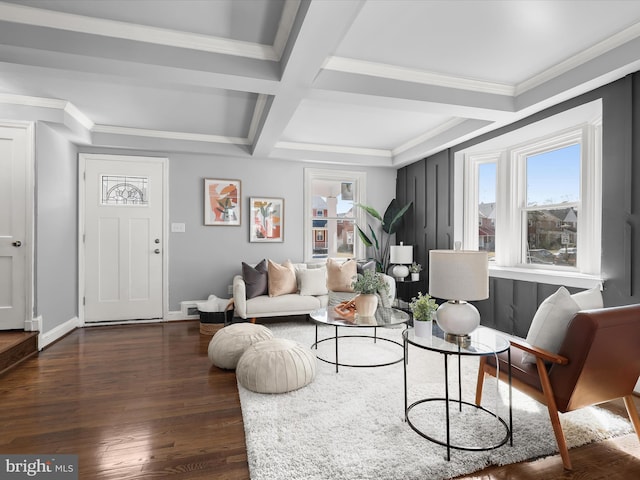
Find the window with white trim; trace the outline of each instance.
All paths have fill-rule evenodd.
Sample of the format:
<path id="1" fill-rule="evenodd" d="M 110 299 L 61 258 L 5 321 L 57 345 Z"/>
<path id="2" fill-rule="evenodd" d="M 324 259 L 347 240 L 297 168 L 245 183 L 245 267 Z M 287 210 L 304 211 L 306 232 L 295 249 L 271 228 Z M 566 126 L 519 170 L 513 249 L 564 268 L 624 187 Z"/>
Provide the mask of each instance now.
<path id="1" fill-rule="evenodd" d="M 305 168 L 304 237 L 304 257 L 306 262 L 317 261 L 328 258 L 364 258 L 364 248 L 354 231 L 356 224 L 364 221 L 362 209 L 355 206 L 359 203 L 365 204 L 366 192 L 366 173 L 352 171 Z"/>
<path id="2" fill-rule="evenodd" d="M 600 275 L 601 203 L 601 122 L 599 118 L 528 141 L 520 141 L 511 145 L 501 145 L 497 148 L 480 152 L 464 152 L 463 209 L 463 248 L 487 250 L 493 269 L 519 269 L 533 273 L 573 276 L 587 275 L 596 277 Z"/>

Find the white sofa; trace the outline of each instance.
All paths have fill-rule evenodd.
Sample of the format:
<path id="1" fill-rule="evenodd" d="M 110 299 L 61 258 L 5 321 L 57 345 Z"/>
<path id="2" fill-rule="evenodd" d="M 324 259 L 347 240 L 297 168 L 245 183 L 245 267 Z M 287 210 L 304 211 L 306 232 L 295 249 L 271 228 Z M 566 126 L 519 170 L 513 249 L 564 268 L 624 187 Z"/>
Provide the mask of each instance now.
<path id="1" fill-rule="evenodd" d="M 263 294 L 250 299 L 246 299 L 246 286 L 242 275 L 236 275 L 233 280 L 233 297 L 235 305 L 235 316 L 245 319 L 309 314 L 316 309 L 328 306 L 330 301 L 330 294 L 320 295 L 300 295 L 299 291 L 295 294 L 288 294 L 272 297 Z M 385 274 L 384 279 L 388 287 L 388 295 L 389 303 L 392 304 L 395 297 L 395 279 Z M 319 264 L 294 264 L 298 267 L 304 265 L 304 268 L 317 268 Z M 337 292 L 336 298 L 342 298 L 346 295 L 356 296 L 356 293 L 348 294 Z"/>

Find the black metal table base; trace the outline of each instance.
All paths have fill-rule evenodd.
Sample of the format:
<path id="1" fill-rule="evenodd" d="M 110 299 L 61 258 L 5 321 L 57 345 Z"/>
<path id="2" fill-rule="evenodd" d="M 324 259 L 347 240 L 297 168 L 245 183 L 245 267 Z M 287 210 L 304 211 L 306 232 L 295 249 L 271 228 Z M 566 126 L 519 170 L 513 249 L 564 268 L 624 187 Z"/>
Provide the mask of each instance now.
<path id="1" fill-rule="evenodd" d="M 449 437 L 446 441 L 440 440 L 427 434 L 413 424 L 409 416 L 410 411 L 415 407 L 421 404 L 429 402 L 447 402 L 446 398 L 430 398 L 419 400 L 411 404 L 407 409 L 405 415 L 405 419 L 411 428 L 422 437 L 441 446 L 447 447 L 447 460 L 450 460 L 450 454 L 449 449 L 454 449 L 468 451 L 489 451 L 500 447 L 506 444 L 509 440 L 511 436 L 509 427 L 505 421 L 499 416 L 483 407 L 468 402 L 451 399 L 448 400 L 448 404 L 454 404 L 460 408 L 464 405 L 486 413 L 501 423 L 505 430 L 505 435 L 500 441 L 494 444 L 485 446 L 464 446 L 452 444 Z M 448 436 L 450 429 L 450 419 L 448 414 L 446 418 L 447 424 L 446 432 Z M 450 408 L 447 404 L 447 410 Z"/>
<path id="2" fill-rule="evenodd" d="M 486 451 L 495 449 L 504 445 L 508 442 L 513 446 L 513 423 L 512 400 L 512 378 L 510 349 L 507 349 L 508 357 L 509 401 L 509 424 L 497 413 L 492 412 L 483 407 L 462 400 L 461 350 L 459 345 L 457 351 L 440 351 L 444 360 L 444 381 L 445 397 L 420 399 L 408 406 L 408 383 L 407 376 L 408 350 L 409 344 L 407 340 L 406 331 L 403 335 L 404 371 L 404 386 L 405 420 L 415 432 L 424 438 L 442 446 L 446 447 L 446 460 L 451 461 L 450 449 L 473 451 Z M 506 433 L 504 438 L 499 442 L 490 445 L 478 447 L 464 447 L 451 444 L 450 405 L 455 404 L 462 412 L 462 406 L 466 405 L 487 413 L 497 419 L 505 429 Z M 410 421 L 409 412 L 417 405 L 435 401 L 445 402 L 446 441 L 438 440 L 423 432 Z M 450 354 L 458 357 L 458 399 L 451 398 L 449 391 L 449 365 L 448 358 Z M 500 364 L 496 357 L 496 364 Z"/>
<path id="3" fill-rule="evenodd" d="M 335 359 L 334 361 L 317 356 L 317 359 L 323 362 L 330 364 L 335 365 L 337 374 L 339 370 L 339 366 L 359 368 L 371 368 L 388 366 L 402 362 L 404 358 L 402 356 L 396 360 L 382 363 L 364 364 L 349 364 L 339 362 L 339 339 L 344 338 L 360 338 L 373 339 L 375 344 L 379 340 L 397 345 L 402 348 L 404 353 L 404 348 L 403 344 L 397 341 L 382 337 L 377 337 L 377 327 L 358 327 L 361 328 L 374 328 L 374 335 L 338 335 L 338 326 L 335 326 L 335 335 L 333 336 L 318 340 L 318 325 L 316 325 L 315 341 L 310 348 L 318 350 L 318 344 L 328 341 L 335 341 Z"/>

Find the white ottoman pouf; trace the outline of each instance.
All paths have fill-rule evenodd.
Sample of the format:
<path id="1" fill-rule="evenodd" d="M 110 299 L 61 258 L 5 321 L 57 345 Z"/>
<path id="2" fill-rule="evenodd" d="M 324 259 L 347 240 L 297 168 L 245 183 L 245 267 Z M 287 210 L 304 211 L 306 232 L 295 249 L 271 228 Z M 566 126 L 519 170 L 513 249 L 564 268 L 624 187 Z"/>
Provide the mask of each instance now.
<path id="1" fill-rule="evenodd" d="M 216 332 L 209 344 L 208 349 L 208 354 L 209 358 L 213 364 L 220 368 L 227 369 L 235 369 L 238 361 L 244 352 L 251 344 L 272 338 L 273 334 L 268 328 L 262 325 L 249 323 L 237 323 L 225 327 Z"/>
<path id="2" fill-rule="evenodd" d="M 283 393 L 298 389 L 307 385 L 314 380 L 316 372 L 316 355 L 309 348 L 290 340 L 278 338 L 271 339 L 256 343 L 247 348 L 238 362 L 236 370 L 236 376 L 240 384 L 250 390 L 260 393 Z"/>

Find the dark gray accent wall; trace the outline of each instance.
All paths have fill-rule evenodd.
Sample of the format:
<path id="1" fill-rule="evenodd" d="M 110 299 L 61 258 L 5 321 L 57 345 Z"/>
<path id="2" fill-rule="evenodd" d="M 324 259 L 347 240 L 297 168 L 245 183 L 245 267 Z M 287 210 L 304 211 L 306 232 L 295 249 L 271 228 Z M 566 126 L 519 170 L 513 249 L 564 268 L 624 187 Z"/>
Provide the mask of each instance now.
<path id="1" fill-rule="evenodd" d="M 447 249 L 453 242 L 453 162 L 447 150 L 426 159 L 412 164 L 399 170 L 397 176 L 396 195 L 401 204 L 405 204 L 412 200 L 413 206 L 403 220 L 403 226 L 396 236 L 396 242 L 403 241 L 414 246 L 414 261 L 423 265 L 423 271 L 421 275 L 422 291 L 426 292 L 427 288 L 428 264 L 428 251 L 434 249 Z"/>
<path id="2" fill-rule="evenodd" d="M 453 159 L 456 152 L 572 108 L 602 98 L 603 128 L 602 275 L 605 281 L 603 295 L 606 306 L 640 303 L 640 196 L 634 190 L 640 187 L 640 176 L 638 142 L 640 135 L 640 74 L 636 73 L 550 108 L 510 125 L 481 136 L 409 165 L 399 170 L 396 184 L 397 197 L 414 203 L 411 221 L 407 221 L 397 235 L 397 241 L 411 242 L 416 246 L 417 258 L 427 267 L 428 250 L 439 248 L 452 248 L 453 195 Z M 538 305 L 559 287 L 531 282 L 492 278 L 490 282 L 490 299 L 477 303 L 483 323 L 509 333 L 525 336 Z"/>
<path id="3" fill-rule="evenodd" d="M 78 216 L 77 191 L 78 180 L 77 173 L 77 150 L 74 145 L 48 125 L 42 122 L 36 122 L 36 168 L 35 191 L 36 198 L 35 239 L 35 316 L 42 316 L 43 322 L 42 333 L 47 332 L 64 323 L 77 317 L 78 303 L 78 240 L 77 220 Z"/>

